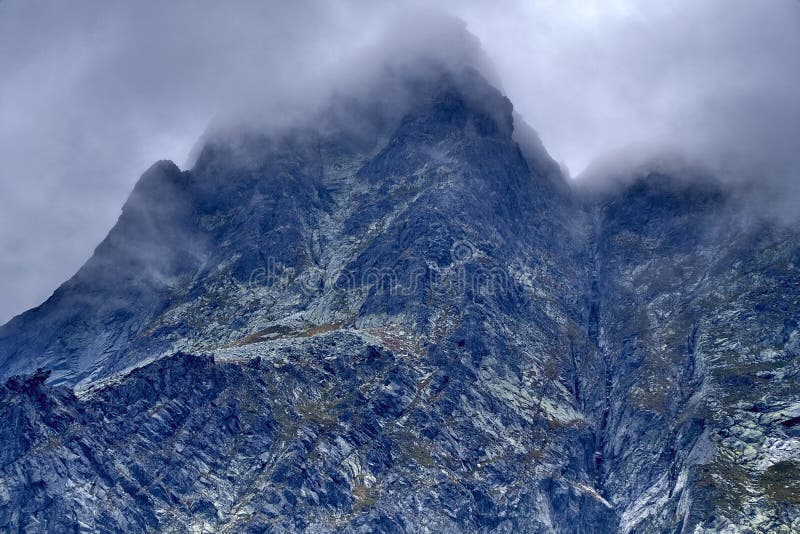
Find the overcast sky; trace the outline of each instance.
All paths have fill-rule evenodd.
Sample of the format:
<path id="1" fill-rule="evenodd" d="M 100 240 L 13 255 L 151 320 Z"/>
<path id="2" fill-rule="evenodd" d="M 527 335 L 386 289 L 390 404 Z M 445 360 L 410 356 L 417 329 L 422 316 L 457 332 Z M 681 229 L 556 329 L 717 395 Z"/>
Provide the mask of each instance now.
<path id="1" fill-rule="evenodd" d="M 155 160 L 168 158 L 185 167 L 193 146 L 211 119 L 233 103 L 259 96 L 280 110 L 281 100 L 304 90 L 320 71 L 329 70 L 374 42 L 375 33 L 397 20 L 397 1 L 181 1 L 161 2 L 0 0 L 0 322 L 43 301 L 62 282 L 77 270 L 115 222 L 124 201 L 139 175 Z M 795 179 L 800 147 L 800 6 L 797 0 L 558 0 L 465 1 L 416 2 L 459 17 L 480 40 L 514 106 L 540 134 L 550 153 L 577 175 L 596 157 L 633 144 L 665 145 L 753 170 L 766 169 L 785 184 Z M 414 39 L 414 19 L 398 32 Z"/>

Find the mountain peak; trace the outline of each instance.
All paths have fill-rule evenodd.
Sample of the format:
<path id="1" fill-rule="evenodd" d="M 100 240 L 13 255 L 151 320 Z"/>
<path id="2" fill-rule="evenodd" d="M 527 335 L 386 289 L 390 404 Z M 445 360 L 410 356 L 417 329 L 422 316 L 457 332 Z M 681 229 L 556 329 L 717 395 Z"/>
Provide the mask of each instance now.
<path id="1" fill-rule="evenodd" d="M 398 9 L 392 23 L 374 30 L 351 56 L 319 70 L 313 77 L 298 82 L 291 92 L 285 93 L 254 88 L 251 97 L 245 97 L 220 113 L 206 133 L 206 140 L 213 142 L 224 141 L 245 131 L 252 135 L 269 135 L 296 130 L 327 131 L 358 127 L 367 138 L 379 133 L 368 129 L 378 127 L 380 131 L 392 126 L 421 102 L 433 96 L 437 90 L 460 85 L 460 90 L 468 89 L 467 79 L 472 78 L 472 92 L 484 91 L 483 85 L 499 86 L 498 78 L 478 39 L 467 30 L 463 21 L 432 10 L 419 9 L 415 10 Z M 479 77 L 482 83 L 474 83 Z"/>
<path id="2" fill-rule="evenodd" d="M 89 261 L 45 303 L 0 327 L 0 374 L 35 373 L 0 385 L 2 439 L 0 483 L 0 530 L 19 531 L 20 516 L 65 532 L 81 524 L 113 531 L 184 531 L 201 521 L 215 531 L 545 531 L 605 532 L 725 530 L 741 512 L 721 507 L 756 496 L 753 488 L 767 479 L 771 498 L 788 499 L 781 477 L 795 473 L 791 464 L 764 478 L 764 466 L 783 461 L 796 433 L 797 400 L 787 397 L 798 374 L 797 259 L 800 255 L 797 235 L 742 231 L 713 188 L 686 186 L 646 165 L 602 202 L 580 204 L 534 131 L 515 115 L 511 102 L 471 64 L 410 56 L 416 69 L 396 60 L 358 91 L 337 93 L 282 127 L 232 127 L 210 133 L 195 165 L 185 172 L 170 162 L 156 162 L 136 185 L 117 223 Z M 766 505 L 778 522 L 796 514 L 787 507 Z"/>

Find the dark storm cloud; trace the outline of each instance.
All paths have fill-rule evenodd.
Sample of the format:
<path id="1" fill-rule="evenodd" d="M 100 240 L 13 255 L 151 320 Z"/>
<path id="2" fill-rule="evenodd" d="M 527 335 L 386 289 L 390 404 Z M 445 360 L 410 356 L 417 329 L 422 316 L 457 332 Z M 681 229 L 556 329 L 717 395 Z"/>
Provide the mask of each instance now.
<path id="1" fill-rule="evenodd" d="M 461 18 L 479 38 L 515 108 L 538 130 L 551 153 L 577 173 L 595 157 L 622 148 L 628 157 L 663 150 L 682 152 L 730 173 L 780 189 L 796 188 L 800 131 L 800 3 L 793 0 L 668 0 L 659 2 L 623 0 L 455 1 L 397 3 L 368 1 L 232 2 L 190 1 L 161 2 L 0 0 L 0 321 L 39 302 L 79 267 L 111 226 L 137 177 L 152 161 L 167 157 L 185 166 L 192 146 L 213 119 L 237 113 L 264 124 L 288 122 L 318 105 L 335 88 L 368 88 L 368 72 L 388 54 L 396 61 L 415 61 L 420 48 L 430 48 L 456 62 L 464 42 L 437 27 L 420 28 L 429 15 L 407 16 L 408 8 L 434 8 Z M 789 201 L 775 209 L 792 210 Z"/>

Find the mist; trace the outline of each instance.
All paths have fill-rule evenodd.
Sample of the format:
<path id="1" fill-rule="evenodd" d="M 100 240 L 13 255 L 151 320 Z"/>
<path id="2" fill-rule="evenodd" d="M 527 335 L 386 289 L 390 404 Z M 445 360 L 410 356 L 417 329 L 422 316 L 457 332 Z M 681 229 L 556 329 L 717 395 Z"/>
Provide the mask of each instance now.
<path id="1" fill-rule="evenodd" d="M 408 2 L 402 5 L 386 1 L 214 2 L 210 1 L 140 2 L 1 0 L 0 5 L 0 137 L 0 323 L 40 302 L 83 264 L 119 216 L 120 209 L 141 173 L 158 159 L 170 158 L 183 168 L 190 165 L 199 140 L 213 128 L 286 126 L 313 117 L 333 94 L 372 93 L 384 65 L 412 65 L 428 55 L 452 65 L 474 64 L 509 96 L 519 114 L 537 130 L 549 152 L 577 177 L 594 160 L 612 152 L 639 161 L 658 153 L 674 153 L 702 163 L 731 181 L 751 183 L 774 192 L 775 211 L 798 212 L 800 143 L 800 3 L 795 0 L 632 1 L 543 0 Z M 474 38 L 467 37 L 444 15 L 459 19 Z M 400 91 L 387 96 L 400 106 L 406 96 Z"/>

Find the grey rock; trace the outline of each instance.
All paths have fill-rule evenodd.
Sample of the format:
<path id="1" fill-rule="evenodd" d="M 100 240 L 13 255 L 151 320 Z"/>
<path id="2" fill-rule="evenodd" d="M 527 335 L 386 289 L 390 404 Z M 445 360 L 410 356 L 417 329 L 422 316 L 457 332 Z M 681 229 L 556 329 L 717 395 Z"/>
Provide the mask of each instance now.
<path id="1" fill-rule="evenodd" d="M 0 393 L 0 531 L 411 532 L 647 532 L 790 531 L 797 526 L 800 441 L 797 407 L 800 238 L 795 230 L 741 216 L 740 197 L 704 176 L 672 176 L 654 170 L 613 191 L 572 191 L 532 130 L 516 119 L 510 102 L 472 70 L 402 80 L 416 98 L 398 113 L 384 113 L 376 103 L 335 103 L 323 123 L 268 135 L 250 133 L 209 141 L 189 172 L 162 161 L 142 176 L 111 233 L 83 268 L 43 304 L 0 327 L 0 373 L 8 378 Z"/>

